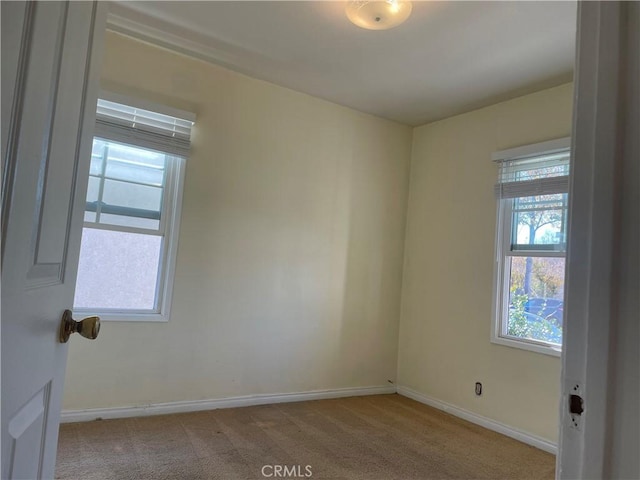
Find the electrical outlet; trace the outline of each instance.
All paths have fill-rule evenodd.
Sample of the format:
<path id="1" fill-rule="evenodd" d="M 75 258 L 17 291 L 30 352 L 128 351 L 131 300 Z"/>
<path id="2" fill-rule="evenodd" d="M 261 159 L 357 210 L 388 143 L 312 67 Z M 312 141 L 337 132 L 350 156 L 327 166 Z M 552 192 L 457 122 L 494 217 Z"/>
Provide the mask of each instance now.
<path id="1" fill-rule="evenodd" d="M 478 382 L 476 382 L 475 385 L 475 393 L 477 396 L 481 396 L 482 394 L 482 383 Z"/>

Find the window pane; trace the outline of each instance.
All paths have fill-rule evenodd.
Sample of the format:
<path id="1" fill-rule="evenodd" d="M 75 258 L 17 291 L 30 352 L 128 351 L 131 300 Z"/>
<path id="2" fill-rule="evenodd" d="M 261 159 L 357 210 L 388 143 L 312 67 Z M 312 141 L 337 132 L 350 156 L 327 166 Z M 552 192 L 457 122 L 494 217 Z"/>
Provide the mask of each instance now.
<path id="1" fill-rule="evenodd" d="M 131 310 L 153 310 L 155 306 L 155 295 L 158 276 L 162 238 L 160 236 L 110 231 L 84 227 L 82 239 L 74 308 L 100 309 L 105 308 Z"/>
<path id="2" fill-rule="evenodd" d="M 160 212 L 162 196 L 162 188 L 147 186 L 112 180 L 105 180 L 104 187 L 104 191 L 102 201 L 109 205 L 152 211 L 159 213 Z"/>
<path id="3" fill-rule="evenodd" d="M 547 342 L 560 345 L 562 340 L 565 258 L 531 257 L 510 257 L 509 300 L 509 313 L 505 333 L 510 336 L 527 339 Z"/>
<path id="4" fill-rule="evenodd" d="M 98 200 L 99 194 L 100 182 L 100 178 L 91 176 L 90 175 L 88 183 L 87 198 L 87 202 L 95 202 Z"/>
<path id="5" fill-rule="evenodd" d="M 158 186 L 162 186 L 164 178 L 164 161 L 162 167 L 152 166 L 126 161 L 115 159 L 110 155 L 107 164 L 105 175 L 110 178 L 112 178 Z"/>
<path id="6" fill-rule="evenodd" d="M 95 139 L 94 138 L 91 158 L 90 169 L 90 175 L 101 175 L 102 169 L 102 163 L 104 154 L 105 152 L 106 144 L 105 140 Z"/>
<path id="7" fill-rule="evenodd" d="M 164 186 L 167 164 L 172 158 L 163 153 L 152 151 L 137 147 L 113 142 L 98 138 L 94 138 L 92 158 L 92 167 L 87 194 L 87 212 L 97 212 L 97 215 L 89 215 L 84 218 L 102 224 L 126 226 L 155 230 L 159 230 Z"/>
<path id="8" fill-rule="evenodd" d="M 513 200 L 512 215 L 512 250 L 549 250 L 564 251 L 566 247 L 567 199 L 567 194 L 559 194 L 517 198 Z M 547 246 L 552 248 L 545 248 L 539 246 Z"/>

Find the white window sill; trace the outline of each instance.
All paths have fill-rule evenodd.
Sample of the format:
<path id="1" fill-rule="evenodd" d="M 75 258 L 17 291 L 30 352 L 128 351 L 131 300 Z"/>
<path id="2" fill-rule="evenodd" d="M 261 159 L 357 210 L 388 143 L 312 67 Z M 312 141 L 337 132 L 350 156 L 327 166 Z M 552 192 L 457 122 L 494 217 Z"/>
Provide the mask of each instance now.
<path id="1" fill-rule="evenodd" d="M 518 349 L 526 350 L 556 357 L 561 357 L 562 351 L 560 346 L 552 346 L 530 342 L 525 340 L 519 340 L 496 336 L 492 336 L 491 341 L 492 343 Z"/>
<path id="2" fill-rule="evenodd" d="M 168 322 L 169 316 L 161 313 L 142 313 L 114 312 L 110 313 L 87 310 L 73 310 L 74 319 L 79 320 L 86 316 L 96 315 L 100 317 L 101 322 L 141 322 L 164 323 Z"/>

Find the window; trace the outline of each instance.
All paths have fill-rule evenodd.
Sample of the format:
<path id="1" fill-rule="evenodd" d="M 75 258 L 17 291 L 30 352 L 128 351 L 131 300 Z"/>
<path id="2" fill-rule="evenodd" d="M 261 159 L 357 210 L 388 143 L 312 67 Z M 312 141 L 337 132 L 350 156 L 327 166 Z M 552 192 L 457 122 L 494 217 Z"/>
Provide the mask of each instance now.
<path id="1" fill-rule="evenodd" d="M 74 305 L 74 310 L 81 313 L 98 313 L 106 320 L 135 320 L 168 321 L 178 236 L 180 210 L 185 164 L 189 149 L 193 116 L 185 112 L 179 112 L 162 107 L 153 107 L 149 110 L 132 106 L 130 102 L 110 95 L 108 99 L 98 99 L 95 137 L 93 141 L 82 239 Z"/>
<path id="2" fill-rule="evenodd" d="M 562 343 L 568 200 L 569 172 L 569 139 L 562 139 L 496 153 L 493 159 L 499 163 L 499 178 L 495 190 L 498 201 L 498 215 L 496 268 L 495 311 L 492 338 L 493 342 L 559 356 Z"/>

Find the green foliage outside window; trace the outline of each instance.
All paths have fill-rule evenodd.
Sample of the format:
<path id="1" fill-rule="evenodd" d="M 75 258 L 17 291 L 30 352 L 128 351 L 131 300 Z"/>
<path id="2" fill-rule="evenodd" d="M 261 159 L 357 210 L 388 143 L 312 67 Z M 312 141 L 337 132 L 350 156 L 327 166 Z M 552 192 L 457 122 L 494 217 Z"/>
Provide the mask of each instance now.
<path id="1" fill-rule="evenodd" d="M 562 327 L 556 319 L 543 317 L 545 304 L 536 311 L 527 311 L 527 304 L 529 297 L 524 294 L 519 294 L 512 292 L 507 333 L 511 336 L 560 344 L 562 337 Z"/>

